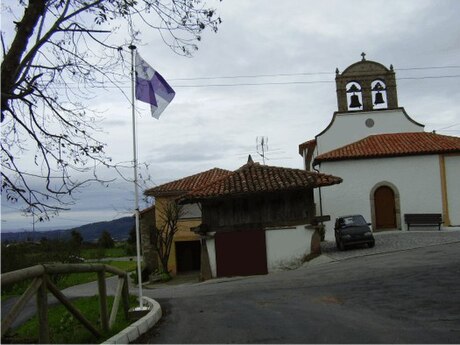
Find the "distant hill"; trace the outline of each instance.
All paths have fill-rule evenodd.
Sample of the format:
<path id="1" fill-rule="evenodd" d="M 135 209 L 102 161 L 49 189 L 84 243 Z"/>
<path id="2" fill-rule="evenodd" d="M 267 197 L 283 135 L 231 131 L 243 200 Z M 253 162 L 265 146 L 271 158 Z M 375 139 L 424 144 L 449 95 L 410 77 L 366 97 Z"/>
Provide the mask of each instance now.
<path id="1" fill-rule="evenodd" d="M 115 241 L 122 241 L 127 239 L 131 230 L 135 225 L 135 217 L 125 217 L 109 221 L 92 223 L 69 229 L 62 230 L 26 232 L 7 232 L 1 234 L 1 241 L 3 242 L 7 241 L 14 242 L 30 240 L 32 241 L 39 240 L 44 237 L 48 239 L 62 239 L 62 240 L 70 238 L 72 229 L 77 231 L 82 235 L 84 242 L 92 242 L 97 241 L 103 231 L 105 230 L 109 232 Z"/>

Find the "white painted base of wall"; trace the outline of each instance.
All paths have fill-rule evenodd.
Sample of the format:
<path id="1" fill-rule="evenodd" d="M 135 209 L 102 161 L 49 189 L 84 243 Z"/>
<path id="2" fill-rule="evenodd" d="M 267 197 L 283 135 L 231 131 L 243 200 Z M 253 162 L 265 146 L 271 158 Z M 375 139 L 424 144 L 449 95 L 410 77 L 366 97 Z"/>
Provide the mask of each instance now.
<path id="1" fill-rule="evenodd" d="M 206 240 L 206 244 L 208 252 L 209 260 L 211 271 L 212 276 L 213 278 L 217 277 L 217 268 L 216 259 L 215 240 L 214 238 L 215 232 L 213 232 L 208 234 L 209 235 L 213 237 L 211 238 L 207 238 Z"/>
<path id="2" fill-rule="evenodd" d="M 308 229 L 306 224 L 293 227 L 274 229 L 275 228 L 266 229 L 266 241 L 267 263 L 269 273 L 278 271 L 298 268 L 303 262 L 303 258 L 311 252 L 311 239 L 315 229 Z"/>

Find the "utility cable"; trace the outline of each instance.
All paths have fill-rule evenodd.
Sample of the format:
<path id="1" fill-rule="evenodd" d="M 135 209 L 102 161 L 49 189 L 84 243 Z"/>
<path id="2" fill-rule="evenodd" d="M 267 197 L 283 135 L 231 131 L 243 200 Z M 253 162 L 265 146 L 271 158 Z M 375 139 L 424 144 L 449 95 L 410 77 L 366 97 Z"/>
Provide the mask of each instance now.
<path id="1" fill-rule="evenodd" d="M 316 81 L 297 81 L 275 82 L 249 83 L 237 83 L 215 84 L 207 84 L 175 85 L 171 85 L 175 88 L 189 88 L 212 87 L 226 87 L 249 86 L 257 86 L 280 85 L 294 85 L 317 84 L 322 84 L 335 83 L 335 80 L 318 80 Z M 460 75 L 442 75 L 438 76 L 432 76 L 410 77 L 401 77 L 397 78 L 398 81 L 403 80 L 412 80 L 435 79 L 443 79 L 460 78 Z M 120 89 L 126 89 L 131 86 L 94 86 L 90 89 L 111 89 L 115 88 Z M 52 87 L 56 90 L 71 88 L 77 88 L 72 86 L 66 86 L 65 85 Z"/>
<path id="2" fill-rule="evenodd" d="M 322 71 L 320 72 L 310 72 L 288 73 L 265 74 L 249 75 L 223 76 L 200 77 L 180 78 L 176 78 L 168 79 L 171 81 L 180 81 L 201 80 L 224 79 L 250 78 L 276 77 L 297 76 L 325 75 L 335 75 L 335 72 L 328 72 Z M 396 71 L 422 70 L 437 69 L 455 69 L 460 68 L 460 65 L 455 65 L 451 66 L 442 66 L 422 67 L 418 67 L 400 68 L 394 70 Z"/>

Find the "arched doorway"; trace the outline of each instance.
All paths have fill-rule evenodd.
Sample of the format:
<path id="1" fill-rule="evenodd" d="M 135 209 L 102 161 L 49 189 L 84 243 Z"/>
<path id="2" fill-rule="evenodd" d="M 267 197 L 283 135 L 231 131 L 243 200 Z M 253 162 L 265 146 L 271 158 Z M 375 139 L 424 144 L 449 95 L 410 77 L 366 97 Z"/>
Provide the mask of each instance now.
<path id="1" fill-rule="evenodd" d="M 395 195 L 392 189 L 388 186 L 381 186 L 376 189 L 374 193 L 375 213 L 375 224 L 376 229 L 393 229 L 397 228 L 396 217 L 396 210 Z"/>

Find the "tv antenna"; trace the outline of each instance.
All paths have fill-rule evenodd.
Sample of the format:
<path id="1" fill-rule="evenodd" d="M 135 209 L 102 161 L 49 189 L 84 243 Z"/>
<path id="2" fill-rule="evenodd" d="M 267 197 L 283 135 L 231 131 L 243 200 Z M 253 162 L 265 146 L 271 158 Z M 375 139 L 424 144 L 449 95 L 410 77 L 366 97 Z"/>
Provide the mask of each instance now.
<path id="1" fill-rule="evenodd" d="M 256 149 L 258 154 L 262 157 L 263 163 L 265 166 L 265 154 L 268 150 L 268 137 L 264 136 L 259 136 L 257 137 L 256 138 Z"/>

